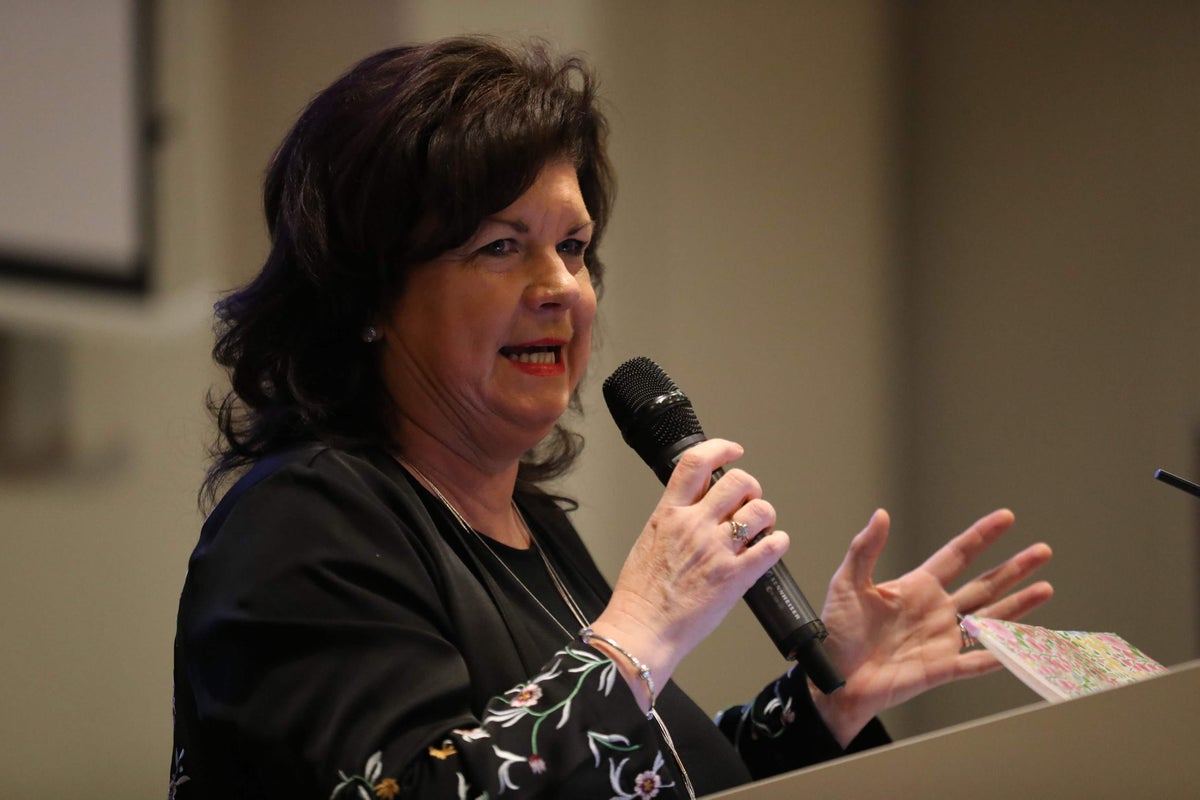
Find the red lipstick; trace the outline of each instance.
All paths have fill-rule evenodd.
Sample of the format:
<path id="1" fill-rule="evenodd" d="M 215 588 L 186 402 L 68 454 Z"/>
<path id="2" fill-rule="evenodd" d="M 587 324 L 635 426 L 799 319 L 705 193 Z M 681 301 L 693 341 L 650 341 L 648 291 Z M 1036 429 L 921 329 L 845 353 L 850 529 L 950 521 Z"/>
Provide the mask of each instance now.
<path id="1" fill-rule="evenodd" d="M 501 348 L 500 353 L 513 367 L 526 374 L 538 376 L 551 376 L 565 373 L 565 365 L 562 358 L 562 348 L 567 344 L 566 340 L 553 338 L 541 339 Z"/>

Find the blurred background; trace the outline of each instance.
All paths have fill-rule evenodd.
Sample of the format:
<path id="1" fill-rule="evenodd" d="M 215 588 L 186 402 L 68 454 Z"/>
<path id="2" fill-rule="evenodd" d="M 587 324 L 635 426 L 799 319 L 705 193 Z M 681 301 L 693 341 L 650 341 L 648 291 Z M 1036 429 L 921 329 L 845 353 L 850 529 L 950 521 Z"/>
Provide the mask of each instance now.
<path id="1" fill-rule="evenodd" d="M 38 258 L 11 258 L 0 291 L 0 794 L 161 797 L 170 755 L 171 657 L 176 599 L 202 519 L 195 502 L 210 433 L 203 396 L 222 379 L 209 362 L 211 302 L 255 272 L 266 250 L 258 187 L 272 150 L 308 99 L 360 57 L 385 46 L 465 31 L 546 39 L 593 62 L 608 103 L 620 196 L 604 250 L 610 277 L 581 421 L 589 452 L 563 488 L 581 501 L 575 521 L 609 577 L 614 577 L 661 489 L 613 428 L 599 393 L 604 376 L 634 354 L 654 357 L 691 397 L 708 433 L 738 440 L 794 542 L 786 560 L 815 605 L 852 537 L 879 505 L 891 510 L 894 530 L 877 577 L 892 577 L 919 564 L 938 544 L 996 506 L 1012 507 L 1019 523 L 983 567 L 1038 539 L 1053 544 L 1056 598 L 1027 621 L 1051 627 L 1115 631 L 1169 666 L 1200 656 L 1200 501 L 1152 480 L 1155 468 L 1200 477 L 1200 320 L 1200 6 L 1190 0 L 794 1 L 750 2 L 283 0 L 6 0 L 0 84 L 27 79 L 13 43 L 72 27 L 95 34 L 105 12 L 136 57 L 113 80 L 133 77 L 129 119 L 151 117 L 120 191 L 89 189 L 83 166 L 50 180 L 92 212 L 130 200 L 116 271 L 98 279 L 93 265 L 37 279 Z M 52 232 L 64 226 L 60 202 L 33 197 L 24 166 L 79 156 L 50 127 L 78 75 L 106 82 L 88 47 L 50 47 L 35 70 L 58 87 L 4 103 L 0 208 L 29 214 Z M 784 666 L 748 611 L 740 608 L 675 676 L 710 711 L 747 699 Z M 1016 678 L 1003 673 L 932 692 L 886 717 L 901 738 L 1038 701 Z M 101 127 L 88 90 L 65 105 L 84 113 L 84 140 L 119 138 L 126 127 Z"/>

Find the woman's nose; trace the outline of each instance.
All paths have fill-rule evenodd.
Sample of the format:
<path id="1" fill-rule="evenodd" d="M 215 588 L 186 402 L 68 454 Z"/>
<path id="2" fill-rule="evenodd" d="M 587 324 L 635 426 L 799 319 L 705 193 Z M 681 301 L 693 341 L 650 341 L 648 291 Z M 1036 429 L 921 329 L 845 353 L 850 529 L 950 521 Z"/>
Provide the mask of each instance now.
<path id="1" fill-rule="evenodd" d="M 556 307 L 569 308 L 579 299 L 581 291 L 577 277 L 578 269 L 572 269 L 567 257 L 555 250 L 549 253 L 539 254 L 531 265 L 531 277 L 525 292 L 526 303 L 536 310 L 551 309 Z"/>

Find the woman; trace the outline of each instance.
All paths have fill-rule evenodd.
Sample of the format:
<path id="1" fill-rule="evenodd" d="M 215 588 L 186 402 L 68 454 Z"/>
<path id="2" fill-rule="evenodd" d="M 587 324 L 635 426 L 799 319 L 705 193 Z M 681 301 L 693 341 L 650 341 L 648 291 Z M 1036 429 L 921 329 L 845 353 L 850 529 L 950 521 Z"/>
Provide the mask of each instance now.
<path id="1" fill-rule="evenodd" d="M 464 38 L 382 52 L 365 60 L 313 100 L 276 153 L 264 190 L 272 250 L 258 277 L 219 304 L 218 362 L 230 369 L 232 391 L 215 407 L 221 436 L 205 488 L 209 499 L 241 472 L 204 525 L 181 599 L 176 650 L 176 737 L 170 789 L 180 797 L 678 797 L 708 793 L 888 740 L 875 714 L 928 688 L 996 667 L 986 652 L 961 653 L 956 612 L 1016 618 L 1049 598 L 1048 584 L 1009 591 L 1049 559 L 1049 548 L 1037 544 L 950 595 L 944 587 L 1012 523 L 1008 511 L 991 513 L 901 580 L 875 586 L 870 574 L 887 537 L 887 515 L 877 511 L 832 580 L 823 617 L 832 633 L 825 645 L 848 682 L 832 696 L 814 693 L 802 674 L 787 674 L 715 725 L 669 680 L 676 666 L 787 548 L 787 535 L 776 530 L 748 549 L 731 532 L 771 530 L 776 516 L 753 477 L 733 467 L 709 490 L 709 475 L 742 455 L 734 443 L 713 439 L 687 451 L 610 590 L 555 499 L 537 486 L 570 466 L 579 441 L 559 425 L 585 371 L 603 269 L 596 252 L 610 210 L 612 183 L 592 80 L 578 60 L 557 61 L 538 47 L 514 52 L 484 39 Z"/>

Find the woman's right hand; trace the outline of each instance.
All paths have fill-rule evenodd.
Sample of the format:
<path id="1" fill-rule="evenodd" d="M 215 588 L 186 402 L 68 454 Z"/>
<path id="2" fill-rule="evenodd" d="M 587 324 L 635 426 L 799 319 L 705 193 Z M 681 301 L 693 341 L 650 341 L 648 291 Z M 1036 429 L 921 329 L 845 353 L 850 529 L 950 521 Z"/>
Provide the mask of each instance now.
<path id="1" fill-rule="evenodd" d="M 759 482 L 743 470 L 731 469 L 710 487 L 712 473 L 741 457 L 743 451 L 739 444 L 712 438 L 684 452 L 659 502 L 632 549 L 620 573 L 609 605 L 591 626 L 596 633 L 613 639 L 651 668 L 657 686 L 663 686 L 683 657 L 714 630 L 745 592 L 786 552 L 790 541 L 785 533 L 775 530 L 748 548 L 732 538 L 731 519 L 746 526 L 749 540 L 775 524 L 775 509 L 763 498 Z M 600 642 L 596 645 L 612 657 L 645 709 L 648 698 L 631 664 Z"/>

